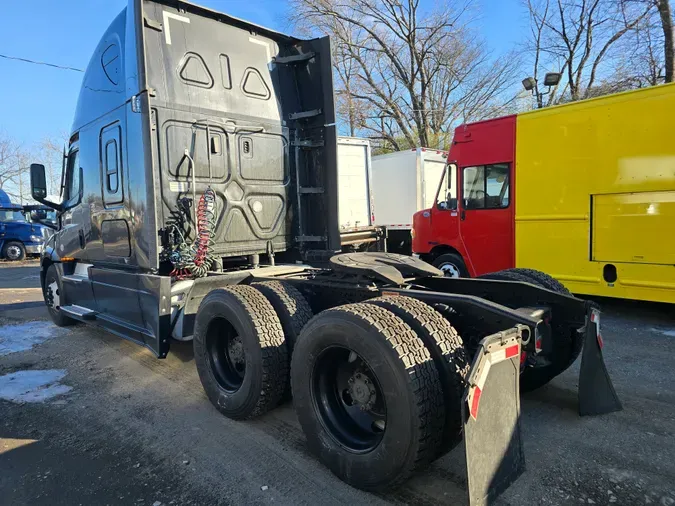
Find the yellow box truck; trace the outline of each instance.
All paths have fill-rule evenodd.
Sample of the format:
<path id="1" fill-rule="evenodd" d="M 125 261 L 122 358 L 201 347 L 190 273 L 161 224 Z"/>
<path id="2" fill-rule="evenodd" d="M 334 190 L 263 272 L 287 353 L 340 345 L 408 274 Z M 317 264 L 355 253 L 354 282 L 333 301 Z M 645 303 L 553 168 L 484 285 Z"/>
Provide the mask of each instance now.
<path id="1" fill-rule="evenodd" d="M 675 134 L 672 126 L 675 109 L 675 85 L 671 84 L 613 95 L 461 126 L 456 129 L 446 177 L 441 185 L 435 207 L 415 215 L 413 251 L 449 274 L 478 276 L 506 269 L 518 277 L 517 269 L 531 268 L 550 273 L 574 293 L 675 303 Z M 459 189 L 459 199 L 445 199 L 454 188 Z"/>

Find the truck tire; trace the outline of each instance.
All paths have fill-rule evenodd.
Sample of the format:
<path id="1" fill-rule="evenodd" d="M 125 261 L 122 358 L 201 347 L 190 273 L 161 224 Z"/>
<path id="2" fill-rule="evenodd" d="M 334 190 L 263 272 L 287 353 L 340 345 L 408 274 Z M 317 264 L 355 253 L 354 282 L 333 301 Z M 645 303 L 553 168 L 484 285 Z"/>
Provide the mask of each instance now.
<path id="1" fill-rule="evenodd" d="M 304 296 L 293 286 L 289 283 L 277 281 L 254 282 L 250 284 L 264 295 L 274 308 L 283 328 L 288 352 L 290 358 L 296 340 L 302 330 L 307 323 L 313 316 L 312 310 Z"/>
<path id="2" fill-rule="evenodd" d="M 291 366 L 291 381 L 295 410 L 308 442 L 309 450 L 340 479 L 357 488 L 372 491 L 388 489 L 401 483 L 414 471 L 429 463 L 434 457 L 440 442 L 445 415 L 442 390 L 438 373 L 423 342 L 407 324 L 387 310 L 374 304 L 356 303 L 327 310 L 314 317 L 303 330 L 296 343 Z"/>
<path id="3" fill-rule="evenodd" d="M 9 241 L 4 244 L 2 252 L 2 257 L 10 261 L 23 261 L 26 257 L 26 252 L 23 243 L 16 241 Z"/>
<path id="4" fill-rule="evenodd" d="M 583 344 L 583 335 L 570 328 L 558 326 L 554 324 L 552 329 L 553 345 L 553 350 L 546 364 L 525 367 L 521 374 L 520 381 L 520 391 L 527 392 L 535 390 L 545 385 L 568 368 L 580 354 Z M 567 295 L 572 295 L 565 286 L 554 278 L 547 274 L 533 269 L 514 268 L 479 276 L 479 278 L 527 282 L 555 292 Z"/>
<path id="5" fill-rule="evenodd" d="M 506 281 L 513 281 L 524 282 L 533 284 L 537 284 L 530 278 L 518 272 L 514 272 L 510 270 L 505 270 L 479 275 L 478 278 L 483 279 L 488 279 Z"/>
<path id="6" fill-rule="evenodd" d="M 403 320 L 422 340 L 429 351 L 438 372 L 444 397 L 445 411 L 446 415 L 441 444 L 438 448 L 436 457 L 440 457 L 456 446 L 461 441 L 463 424 L 461 413 L 461 405 L 466 385 L 466 381 L 470 368 L 469 360 L 462 339 L 452 325 L 436 310 L 419 300 L 403 296 L 385 297 L 368 300 L 368 304 L 373 304 L 388 310 Z"/>
<path id="7" fill-rule="evenodd" d="M 524 268 L 511 268 L 501 272 L 510 272 L 515 273 L 530 279 L 532 283 L 555 292 L 561 293 L 567 295 L 572 295 L 570 291 L 559 281 L 546 273 L 534 269 Z"/>
<path id="8" fill-rule="evenodd" d="M 278 404 L 288 381 L 288 358 L 282 325 L 271 303 L 257 290 L 250 286 L 237 285 L 211 291 L 203 298 L 196 315 L 193 343 L 195 360 L 200 380 L 209 399 L 219 411 L 229 418 L 238 420 L 252 418 L 263 414 Z"/>
<path id="9" fill-rule="evenodd" d="M 62 327 L 69 326 L 78 322 L 71 318 L 66 316 L 61 312 L 60 307 L 61 297 L 63 297 L 62 284 L 56 266 L 52 264 L 48 268 L 45 275 L 43 291 L 44 298 L 50 317 L 55 325 Z"/>
<path id="10" fill-rule="evenodd" d="M 289 367 L 295 341 L 304 327 L 313 316 L 312 310 L 304 296 L 294 287 L 289 283 L 277 281 L 253 282 L 252 286 L 264 295 L 274 308 L 283 328 L 288 355 Z M 291 400 L 290 381 L 287 380 L 281 403 Z"/>
<path id="11" fill-rule="evenodd" d="M 453 253 L 444 253 L 437 257 L 432 262 L 433 266 L 443 271 L 444 275 L 448 277 L 469 277 L 470 275 L 462 258 L 459 254 Z"/>

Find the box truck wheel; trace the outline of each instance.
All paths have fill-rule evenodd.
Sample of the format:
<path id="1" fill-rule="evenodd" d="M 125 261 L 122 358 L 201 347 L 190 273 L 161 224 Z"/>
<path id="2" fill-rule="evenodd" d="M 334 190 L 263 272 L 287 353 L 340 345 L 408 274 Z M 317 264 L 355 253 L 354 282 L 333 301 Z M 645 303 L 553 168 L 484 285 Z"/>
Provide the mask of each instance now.
<path id="1" fill-rule="evenodd" d="M 45 275 L 43 294 L 46 305 L 50 316 L 52 320 L 56 325 L 61 327 L 75 324 L 77 321 L 64 315 L 60 310 L 63 300 L 62 284 L 56 266 L 52 264 L 48 268 Z"/>
<path id="2" fill-rule="evenodd" d="M 6 259 L 12 261 L 19 261 L 24 260 L 26 256 L 26 252 L 23 243 L 16 241 L 9 241 L 5 243 L 2 252 L 2 256 Z"/>
<path id="3" fill-rule="evenodd" d="M 272 305 L 259 291 L 250 286 L 232 286 L 210 291 L 200 304 L 196 317 L 193 343 L 195 360 L 201 382 L 209 399 L 220 412 L 233 419 L 247 419 L 263 414 L 279 403 L 288 379 L 288 358 L 282 325 Z"/>
<path id="4" fill-rule="evenodd" d="M 367 302 L 387 309 L 407 323 L 422 340 L 429 351 L 438 371 L 444 397 L 446 417 L 443 432 L 442 442 L 437 451 L 437 457 L 444 455 L 461 441 L 461 434 L 463 423 L 461 412 L 461 405 L 466 385 L 466 380 L 470 367 L 470 363 L 462 339 L 452 325 L 437 311 L 422 301 L 408 297 L 398 296 L 372 299 Z"/>
<path id="5" fill-rule="evenodd" d="M 440 443 L 445 414 L 439 375 L 423 342 L 405 322 L 387 310 L 374 304 L 358 303 L 338 307 L 322 312 L 310 321 L 297 340 L 292 358 L 291 381 L 295 409 L 311 450 L 331 471 L 348 484 L 366 490 L 383 490 L 401 483 L 414 471 L 432 460 Z"/>
<path id="6" fill-rule="evenodd" d="M 536 284 L 544 288 L 560 293 L 568 295 L 572 295 L 570 291 L 559 281 L 546 273 L 534 269 L 524 268 L 512 268 L 501 272 L 510 272 L 515 273 L 530 279 L 533 284 Z"/>
<path id="7" fill-rule="evenodd" d="M 469 277 L 469 274 L 465 264 L 461 256 L 455 253 L 444 253 L 433 260 L 432 265 L 436 267 L 442 271 L 446 277 Z"/>
<path id="8" fill-rule="evenodd" d="M 564 326 L 556 326 L 554 317 L 552 327 L 553 349 L 548 357 L 535 357 L 535 363 L 522 371 L 520 382 L 521 391 L 525 392 L 534 390 L 548 383 L 552 379 L 567 369 L 577 358 L 582 348 L 583 342 L 583 334 Z M 555 292 L 567 295 L 571 295 L 568 289 L 556 279 L 547 274 L 537 270 L 522 268 L 513 268 L 479 276 L 479 278 L 527 282 Z"/>

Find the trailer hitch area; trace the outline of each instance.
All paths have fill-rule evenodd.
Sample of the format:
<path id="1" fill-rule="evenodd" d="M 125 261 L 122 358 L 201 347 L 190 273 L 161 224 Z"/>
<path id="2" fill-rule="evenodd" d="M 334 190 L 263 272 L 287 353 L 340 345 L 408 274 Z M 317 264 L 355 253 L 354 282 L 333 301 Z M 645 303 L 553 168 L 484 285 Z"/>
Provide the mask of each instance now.
<path id="1" fill-rule="evenodd" d="M 521 345 L 524 351 L 529 354 L 534 355 L 542 353 L 546 354 L 551 352 L 553 347 L 550 323 L 551 317 L 549 307 L 521 307 L 515 311 L 525 316 L 535 323 L 529 328 L 522 329 L 521 338 Z"/>
<path id="2" fill-rule="evenodd" d="M 490 504 L 516 480 L 525 471 L 525 465 L 520 426 L 520 406 L 519 387 L 521 342 L 528 329 L 525 325 L 518 325 L 511 329 L 488 336 L 481 341 L 470 371 L 462 405 L 462 414 L 464 423 L 465 454 L 467 473 L 467 488 L 469 505 L 473 506 Z"/>
<path id="3" fill-rule="evenodd" d="M 581 332 L 583 332 L 583 346 L 578 389 L 579 412 L 580 416 L 600 415 L 622 410 L 622 406 L 607 371 L 602 352 L 603 344 L 600 328 L 600 311 L 590 303 L 587 303 L 586 323 Z"/>

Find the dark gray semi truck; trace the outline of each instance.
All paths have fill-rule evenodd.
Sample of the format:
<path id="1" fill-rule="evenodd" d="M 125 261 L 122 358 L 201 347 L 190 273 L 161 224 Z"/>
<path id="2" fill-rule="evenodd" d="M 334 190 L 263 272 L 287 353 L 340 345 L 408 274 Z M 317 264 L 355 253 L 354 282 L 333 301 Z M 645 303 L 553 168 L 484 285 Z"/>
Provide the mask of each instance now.
<path id="1" fill-rule="evenodd" d="M 513 269 L 481 279 L 444 278 L 439 270 L 413 258 L 383 253 L 341 253 L 337 211 L 336 133 L 330 39 L 301 40 L 199 6 L 176 0 L 131 0 L 113 21 L 96 48 L 84 76 L 64 166 L 63 186 L 59 202 L 48 201 L 43 166 L 31 165 L 32 197 L 57 211 L 58 229 L 46 243 L 41 258 L 41 281 L 48 310 L 56 325 L 90 322 L 147 348 L 159 358 L 167 357 L 173 340 L 193 340 L 195 363 L 208 398 L 223 415 L 242 420 L 258 416 L 291 398 L 311 452 L 344 482 L 369 491 L 393 487 L 464 440 L 469 503 L 485 504 L 511 484 L 524 469 L 519 423 L 519 389 L 538 388 L 568 367 L 583 350 L 578 403 L 582 414 L 599 414 L 621 408 L 602 361 L 598 310 L 592 303 L 574 297 L 552 278 L 536 271 Z"/>

